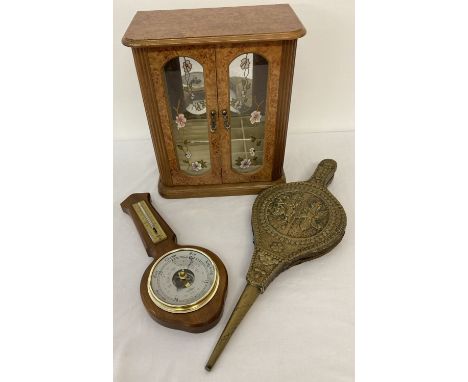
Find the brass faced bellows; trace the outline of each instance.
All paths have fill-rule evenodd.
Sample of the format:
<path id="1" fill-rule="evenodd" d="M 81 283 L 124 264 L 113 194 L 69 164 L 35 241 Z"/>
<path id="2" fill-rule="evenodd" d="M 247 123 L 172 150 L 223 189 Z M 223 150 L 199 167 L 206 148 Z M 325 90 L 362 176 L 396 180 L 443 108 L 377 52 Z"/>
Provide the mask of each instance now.
<path id="1" fill-rule="evenodd" d="M 291 183 L 274 186 L 262 192 L 255 200 L 252 211 L 252 223 L 255 242 L 254 252 L 247 275 L 247 284 L 206 365 L 206 370 L 211 370 L 233 333 L 260 293 L 263 293 L 274 278 L 290 267 L 326 254 L 340 242 L 344 235 L 347 221 L 345 211 L 337 199 L 328 191 L 327 186 L 331 181 L 338 165 L 332 159 L 326 159 L 320 162 L 312 177 L 308 181 Z"/>

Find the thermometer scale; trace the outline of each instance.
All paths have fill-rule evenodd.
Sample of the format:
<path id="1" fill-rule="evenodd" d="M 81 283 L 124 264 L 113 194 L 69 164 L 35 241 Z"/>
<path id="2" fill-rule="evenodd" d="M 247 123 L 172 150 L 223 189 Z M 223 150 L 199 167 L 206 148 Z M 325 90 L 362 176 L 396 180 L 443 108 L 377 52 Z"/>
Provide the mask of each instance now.
<path id="1" fill-rule="evenodd" d="M 153 319 L 165 326 L 176 329 L 192 332 L 203 332 L 216 325 L 222 314 L 227 289 L 228 277 L 224 264 L 214 253 L 204 248 L 196 246 L 178 246 L 175 233 L 153 207 L 148 193 L 131 194 L 121 205 L 123 211 L 130 215 L 144 244 L 147 254 L 154 259 L 144 272 L 140 285 L 140 293 L 144 306 Z"/>

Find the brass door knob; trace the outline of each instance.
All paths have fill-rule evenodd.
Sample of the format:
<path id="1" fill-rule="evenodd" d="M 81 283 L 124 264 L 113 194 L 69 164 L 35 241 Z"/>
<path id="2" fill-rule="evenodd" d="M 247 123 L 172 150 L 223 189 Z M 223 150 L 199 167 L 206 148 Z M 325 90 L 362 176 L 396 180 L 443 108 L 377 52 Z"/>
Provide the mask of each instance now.
<path id="1" fill-rule="evenodd" d="M 210 130 L 213 134 L 216 130 L 216 114 L 217 114 L 215 110 L 212 110 L 210 113 L 211 119 L 210 126 Z"/>
<path id="2" fill-rule="evenodd" d="M 224 123 L 224 127 L 227 129 L 230 129 L 230 123 L 227 110 L 223 108 L 222 113 Z"/>

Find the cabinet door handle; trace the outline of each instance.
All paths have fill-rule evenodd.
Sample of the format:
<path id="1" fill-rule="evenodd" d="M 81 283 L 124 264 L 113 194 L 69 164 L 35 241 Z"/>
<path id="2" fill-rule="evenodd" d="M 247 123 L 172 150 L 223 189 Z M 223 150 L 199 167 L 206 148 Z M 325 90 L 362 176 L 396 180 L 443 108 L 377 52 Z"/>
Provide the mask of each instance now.
<path id="1" fill-rule="evenodd" d="M 210 113 L 211 119 L 210 126 L 210 130 L 213 134 L 216 130 L 216 114 L 217 114 L 215 110 L 212 110 Z"/>
<path id="2" fill-rule="evenodd" d="M 224 109 L 223 108 L 222 113 L 224 123 L 224 127 L 227 129 L 230 129 L 230 123 L 227 111 L 228 110 Z"/>

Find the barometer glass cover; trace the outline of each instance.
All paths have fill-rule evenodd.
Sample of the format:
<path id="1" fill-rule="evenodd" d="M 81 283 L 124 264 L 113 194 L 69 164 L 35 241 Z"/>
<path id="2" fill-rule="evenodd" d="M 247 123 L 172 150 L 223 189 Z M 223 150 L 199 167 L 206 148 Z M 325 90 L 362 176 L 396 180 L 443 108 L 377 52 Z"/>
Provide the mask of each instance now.
<path id="1" fill-rule="evenodd" d="M 151 298 L 155 304 L 164 310 L 175 313 L 186 313 L 199 309 L 211 300 L 217 289 L 219 283 L 218 272 L 216 265 L 206 254 L 199 250 L 190 248 L 182 248 L 169 252 L 156 261 L 150 272 L 148 282 L 148 291 Z"/>

